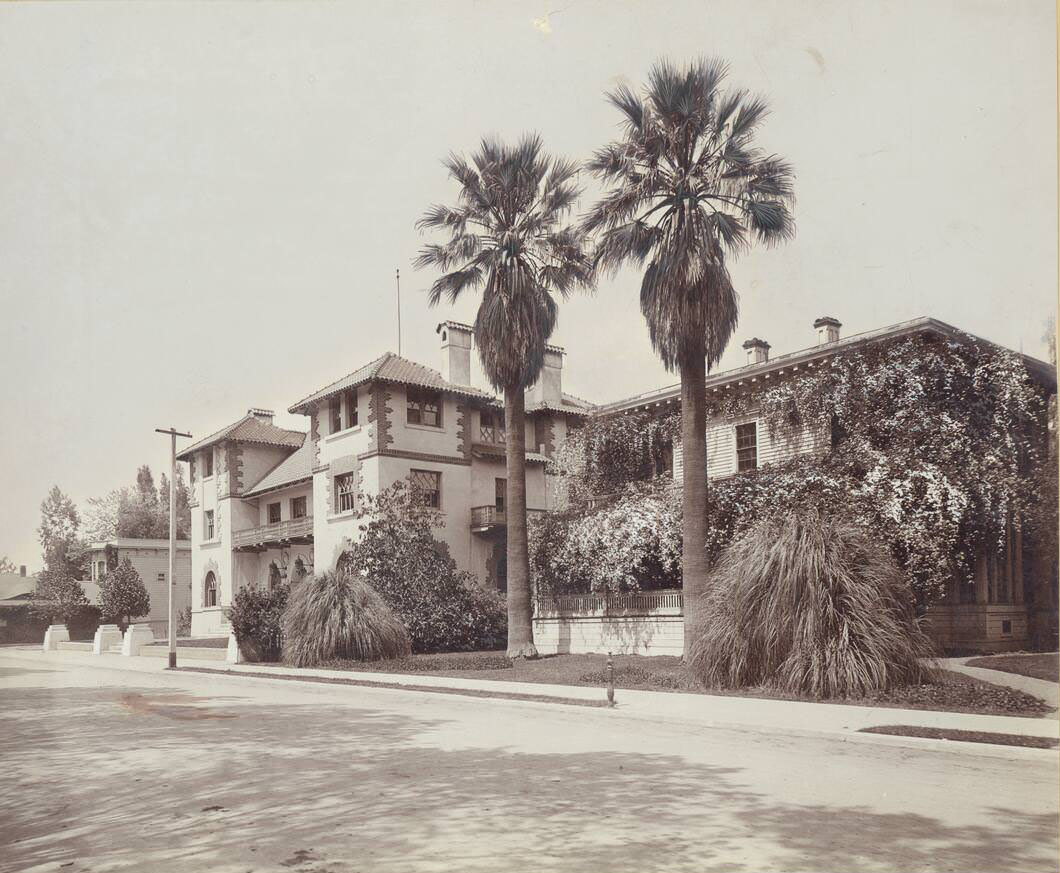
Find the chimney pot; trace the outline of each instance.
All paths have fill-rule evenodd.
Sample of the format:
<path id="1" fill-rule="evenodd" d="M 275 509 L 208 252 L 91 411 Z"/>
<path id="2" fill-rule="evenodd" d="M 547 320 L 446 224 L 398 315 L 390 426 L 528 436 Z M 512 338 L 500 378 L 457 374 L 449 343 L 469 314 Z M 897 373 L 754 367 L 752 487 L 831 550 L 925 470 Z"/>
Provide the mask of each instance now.
<path id="1" fill-rule="evenodd" d="M 456 385 L 471 386 L 471 350 L 473 342 L 473 330 L 471 326 L 453 321 L 439 323 L 435 331 L 440 335 L 441 341 L 442 362 L 441 373 L 445 380 Z"/>
<path id="2" fill-rule="evenodd" d="M 840 329 L 843 324 L 833 317 L 827 316 L 823 316 L 815 320 L 814 327 L 817 331 L 819 345 L 836 342 L 840 339 Z"/>
<path id="3" fill-rule="evenodd" d="M 765 362 L 769 360 L 769 354 L 770 344 L 759 338 L 755 337 L 745 341 L 742 346 L 747 352 L 747 365 Z"/>

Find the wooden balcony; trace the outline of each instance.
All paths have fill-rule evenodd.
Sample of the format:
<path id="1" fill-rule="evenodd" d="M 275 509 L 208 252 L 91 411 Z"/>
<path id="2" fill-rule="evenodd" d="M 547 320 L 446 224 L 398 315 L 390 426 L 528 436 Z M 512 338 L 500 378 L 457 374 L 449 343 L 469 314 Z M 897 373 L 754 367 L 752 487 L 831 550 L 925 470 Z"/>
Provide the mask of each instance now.
<path id="1" fill-rule="evenodd" d="M 507 520 L 507 514 L 505 509 L 499 509 L 494 505 L 472 507 L 470 525 L 472 533 L 487 533 L 492 531 L 506 528 Z M 527 509 L 528 518 L 542 514 L 546 510 L 536 509 Z"/>
<path id="2" fill-rule="evenodd" d="M 261 551 L 271 546 L 282 546 L 292 544 L 305 544 L 313 542 L 313 516 L 302 517 L 233 532 L 233 549 L 248 551 Z"/>

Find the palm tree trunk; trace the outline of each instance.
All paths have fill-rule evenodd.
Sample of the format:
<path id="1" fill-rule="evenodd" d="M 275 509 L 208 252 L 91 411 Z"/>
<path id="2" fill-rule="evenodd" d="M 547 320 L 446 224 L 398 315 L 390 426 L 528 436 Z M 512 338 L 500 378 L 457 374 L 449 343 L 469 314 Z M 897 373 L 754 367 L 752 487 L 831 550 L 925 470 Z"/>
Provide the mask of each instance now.
<path id="1" fill-rule="evenodd" d="M 525 466 L 525 437 L 524 390 L 520 387 L 505 390 L 507 491 L 506 499 L 507 525 L 506 553 L 507 557 L 508 658 L 536 658 L 538 654 L 533 641 L 532 616 L 527 531 Z"/>
<path id="2" fill-rule="evenodd" d="M 706 552 L 707 504 L 705 380 L 706 373 L 705 354 L 696 354 L 691 361 L 681 365 L 681 390 L 682 416 L 681 421 L 683 472 L 683 523 L 682 576 L 684 623 L 684 652 L 688 652 L 697 634 L 699 603 L 706 587 L 708 568 Z"/>

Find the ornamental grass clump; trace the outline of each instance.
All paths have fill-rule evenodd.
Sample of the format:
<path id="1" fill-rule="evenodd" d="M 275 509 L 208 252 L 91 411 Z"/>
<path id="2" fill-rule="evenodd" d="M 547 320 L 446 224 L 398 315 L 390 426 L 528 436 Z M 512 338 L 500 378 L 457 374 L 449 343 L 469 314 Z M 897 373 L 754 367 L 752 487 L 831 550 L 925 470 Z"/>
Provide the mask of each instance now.
<path id="1" fill-rule="evenodd" d="M 779 514 L 764 520 L 737 537 L 720 556 L 701 604 L 701 634 L 690 644 L 689 671 L 706 686 L 720 688 L 764 687 L 815 698 L 862 697 L 877 694 L 893 686 L 924 681 L 931 672 L 920 659 L 931 656 L 931 644 L 916 624 L 911 593 L 886 545 L 875 540 L 864 528 L 811 510 Z"/>
<path id="2" fill-rule="evenodd" d="M 284 650 L 283 655 L 285 663 L 298 667 L 310 667 L 334 659 L 372 661 L 409 656 L 411 649 L 407 630 L 379 594 L 360 577 L 339 571 L 308 577 L 292 588 L 283 617 Z"/>

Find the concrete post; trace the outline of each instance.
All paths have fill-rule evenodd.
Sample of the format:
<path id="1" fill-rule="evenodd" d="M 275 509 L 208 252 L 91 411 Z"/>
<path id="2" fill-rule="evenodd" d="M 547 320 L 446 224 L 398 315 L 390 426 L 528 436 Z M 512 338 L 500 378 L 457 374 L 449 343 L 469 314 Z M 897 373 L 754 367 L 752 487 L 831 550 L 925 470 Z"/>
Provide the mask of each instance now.
<path id="1" fill-rule="evenodd" d="M 122 643 L 122 655 L 127 656 L 138 656 L 143 646 L 154 642 L 154 635 L 149 624 L 132 624 L 126 631 Z"/>
<path id="2" fill-rule="evenodd" d="M 57 650 L 59 642 L 67 642 L 71 639 L 68 630 L 65 624 L 52 624 L 46 630 L 43 642 L 43 651 L 47 652 Z"/>
<path id="3" fill-rule="evenodd" d="M 105 624 L 98 627 L 94 636 L 93 643 L 93 654 L 100 655 L 108 651 L 113 644 L 122 642 L 122 634 L 119 628 L 116 624 Z"/>

